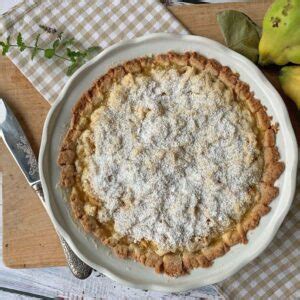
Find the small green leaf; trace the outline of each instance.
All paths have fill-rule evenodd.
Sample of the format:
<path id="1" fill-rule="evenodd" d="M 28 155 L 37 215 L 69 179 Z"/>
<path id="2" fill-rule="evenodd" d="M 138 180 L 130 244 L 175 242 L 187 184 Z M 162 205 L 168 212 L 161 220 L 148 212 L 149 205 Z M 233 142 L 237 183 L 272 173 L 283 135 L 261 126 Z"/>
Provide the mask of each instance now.
<path id="1" fill-rule="evenodd" d="M 0 44 L 1 47 L 2 45 L 2 54 L 4 57 L 9 50 L 10 46 L 10 37 L 9 35 L 6 39 L 6 42 L 1 41 Z"/>
<path id="2" fill-rule="evenodd" d="M 227 46 L 245 56 L 249 59 L 256 63 L 258 60 L 258 46 L 261 34 L 261 30 L 259 26 L 248 17 L 248 16 L 241 12 L 233 10 L 228 10 L 217 13 L 217 19 Z"/>
<path id="3" fill-rule="evenodd" d="M 66 71 L 67 76 L 71 76 L 79 67 L 81 65 L 77 62 L 73 62 L 67 69 L 67 73 Z"/>
<path id="4" fill-rule="evenodd" d="M 97 54 L 102 50 L 102 48 L 98 46 L 91 46 L 93 47 L 89 47 L 85 52 L 87 53 L 87 55 L 89 58 L 92 57 Z"/>
<path id="5" fill-rule="evenodd" d="M 38 44 L 40 36 L 40 34 L 37 34 L 36 38 L 35 39 L 35 43 L 34 47 L 32 51 L 31 60 L 33 60 L 36 55 L 38 51 Z"/>
<path id="6" fill-rule="evenodd" d="M 2 55 L 7 55 L 5 54 L 9 51 L 10 45 L 10 36 L 7 36 L 6 41 L 5 47 L 4 45 L 2 52 Z"/>
<path id="7" fill-rule="evenodd" d="M 45 49 L 44 52 L 44 56 L 49 59 L 50 59 L 54 56 L 55 52 L 56 51 L 52 48 L 47 48 L 49 49 Z"/>
<path id="8" fill-rule="evenodd" d="M 58 39 L 54 41 L 53 44 L 53 49 L 55 49 L 59 46 L 60 42 L 60 40 Z"/>
<path id="9" fill-rule="evenodd" d="M 19 32 L 17 38 L 17 45 L 20 47 L 22 45 L 23 41 L 21 32 Z"/>
<path id="10" fill-rule="evenodd" d="M 8 50 L 5 42 L 1 41 L 0 40 L 0 45 L 2 48 L 2 55 L 4 56 L 7 52 Z"/>
<path id="11" fill-rule="evenodd" d="M 73 51 L 69 48 L 67 48 L 67 55 L 71 60 L 71 61 L 75 62 L 76 60 L 75 56 L 75 52 Z"/>
<path id="12" fill-rule="evenodd" d="M 75 41 L 74 37 L 68 39 L 64 39 L 61 43 L 61 47 L 65 47 L 69 45 L 73 45 Z"/>
<path id="13" fill-rule="evenodd" d="M 70 58 L 72 62 L 78 61 L 76 60 L 80 57 L 82 58 L 86 56 L 86 53 L 85 52 L 75 51 L 74 51 L 69 48 L 67 48 L 67 54 L 68 58 Z"/>
<path id="14" fill-rule="evenodd" d="M 24 42 L 23 41 L 22 35 L 19 31 L 19 33 L 17 37 L 17 44 L 21 52 L 25 50 L 26 46 Z"/>
<path id="15" fill-rule="evenodd" d="M 9 46 L 10 45 L 6 44 L 2 47 L 2 54 L 4 57 L 9 50 Z"/>

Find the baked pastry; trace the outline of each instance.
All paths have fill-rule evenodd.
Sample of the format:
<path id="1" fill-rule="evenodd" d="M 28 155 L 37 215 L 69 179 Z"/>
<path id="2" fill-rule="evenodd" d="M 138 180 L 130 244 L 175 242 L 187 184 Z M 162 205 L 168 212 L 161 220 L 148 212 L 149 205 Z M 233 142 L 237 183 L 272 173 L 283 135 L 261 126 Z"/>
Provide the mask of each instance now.
<path id="1" fill-rule="evenodd" d="M 264 106 L 255 98 L 248 85 L 240 80 L 238 74 L 214 60 L 205 58 L 197 53 L 187 53 L 182 54 L 170 53 L 132 60 L 111 69 L 103 76 L 82 96 L 74 107 L 70 127 L 63 140 L 58 159 L 61 170 L 60 185 L 68 191 L 68 198 L 74 218 L 80 222 L 84 230 L 109 247 L 121 258 L 132 258 L 145 265 L 171 276 L 179 276 L 196 267 L 209 267 L 215 258 L 224 255 L 234 244 L 247 242 L 246 233 L 257 226 L 261 217 L 270 211 L 269 203 L 278 195 L 278 188 L 273 185 L 284 169 L 275 141 L 278 124 L 272 124 Z"/>

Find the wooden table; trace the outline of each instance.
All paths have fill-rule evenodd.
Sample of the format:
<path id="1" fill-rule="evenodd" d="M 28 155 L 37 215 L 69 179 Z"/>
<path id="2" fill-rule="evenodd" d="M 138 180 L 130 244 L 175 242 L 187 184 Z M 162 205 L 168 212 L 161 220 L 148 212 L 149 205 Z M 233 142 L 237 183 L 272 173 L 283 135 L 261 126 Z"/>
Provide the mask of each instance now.
<path id="1" fill-rule="evenodd" d="M 16 165 L 13 159 L 5 147 L 2 141 L 0 141 L 0 169 L 3 173 L 3 250 L 3 259 L 6 265 L 13 268 L 21 268 L 65 265 L 65 260 L 57 238 L 52 226 L 43 208 L 35 194 L 28 186 L 25 179 Z M 50 106 L 21 73 L 6 57 L 0 57 L 0 96 L 7 101 L 19 120 L 36 154 L 38 153 L 43 123 Z M 256 1 L 249 3 L 235 3 L 227 4 L 169 7 L 170 11 L 189 29 L 192 34 L 205 36 L 223 42 L 222 36 L 216 23 L 215 14 L 219 11 L 230 8 L 243 11 L 260 25 L 264 14 L 271 1 L 266 1 Z M 284 96 L 278 82 L 277 75 L 278 69 L 271 67 L 263 70 L 266 75 L 283 97 L 288 109 L 291 120 L 299 143 L 300 139 L 300 114 L 293 102 Z M 0 264 L 0 272 L 5 269 Z M 0 275 L 0 281 L 6 277 Z M 70 276 L 69 281 L 75 280 Z M 48 285 L 44 281 L 41 285 Z M 86 283 L 78 286 L 83 287 Z M 60 273 L 59 268 L 56 275 Z M 54 295 L 49 292 L 47 295 Z"/>

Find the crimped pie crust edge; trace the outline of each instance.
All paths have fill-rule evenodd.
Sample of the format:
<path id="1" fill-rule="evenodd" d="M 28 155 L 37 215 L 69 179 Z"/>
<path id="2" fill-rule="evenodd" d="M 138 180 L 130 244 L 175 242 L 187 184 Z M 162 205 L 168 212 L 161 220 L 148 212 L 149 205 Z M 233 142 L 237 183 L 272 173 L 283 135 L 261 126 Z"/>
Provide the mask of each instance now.
<path id="1" fill-rule="evenodd" d="M 255 117 L 258 129 L 263 133 L 260 138 L 263 152 L 264 164 L 262 179 L 260 186 L 260 198 L 237 225 L 232 229 L 223 233 L 219 240 L 197 252 L 170 253 L 160 256 L 150 249 L 141 249 L 134 244 L 126 245 L 121 245 L 110 240 L 102 238 L 101 229 L 95 218 L 88 215 L 83 208 L 84 204 L 78 195 L 72 193 L 69 200 L 74 217 L 79 220 L 86 232 L 90 232 L 103 243 L 111 247 L 117 256 L 124 258 L 131 258 L 147 266 L 152 267 L 158 272 L 163 272 L 171 276 L 179 276 L 196 267 L 209 267 L 214 259 L 223 255 L 230 250 L 230 247 L 238 243 L 247 243 L 247 232 L 258 225 L 261 217 L 270 211 L 269 203 L 279 194 L 279 189 L 273 185 L 284 169 L 284 163 L 279 161 L 280 157 L 275 142 L 278 126 L 271 124 L 271 117 L 267 115 L 266 109 L 250 90 L 249 85 L 239 80 L 239 75 L 233 72 L 229 67 L 223 66 L 215 60 L 206 58 L 194 52 L 188 52 L 181 54 L 171 52 L 166 54 L 157 55 L 152 58 L 144 57 L 129 61 L 120 66 L 111 69 L 104 75 L 98 79 L 88 91 L 82 95 L 78 102 L 73 106 L 71 125 L 62 143 L 57 163 L 61 166 L 61 176 L 60 183 L 63 188 L 71 188 L 75 182 L 76 170 L 74 166 L 76 141 L 85 127 L 84 117 L 90 115 L 95 107 L 102 103 L 104 94 L 108 91 L 112 83 L 129 73 L 137 73 L 153 64 L 167 67 L 171 64 L 178 66 L 191 66 L 199 70 L 205 70 L 217 77 L 240 98 Z"/>

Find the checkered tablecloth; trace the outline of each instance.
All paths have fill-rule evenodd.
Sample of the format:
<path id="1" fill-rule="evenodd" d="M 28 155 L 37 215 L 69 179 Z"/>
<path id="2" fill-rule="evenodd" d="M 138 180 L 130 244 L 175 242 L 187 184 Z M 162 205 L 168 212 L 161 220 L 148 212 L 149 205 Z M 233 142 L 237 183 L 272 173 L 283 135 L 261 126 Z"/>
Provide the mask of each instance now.
<path id="1" fill-rule="evenodd" d="M 189 32 L 171 15 L 165 7 L 155 0 L 113 0 L 109 1 L 99 0 L 87 0 L 83 1 L 75 0 L 53 0 L 43 1 L 27 0 L 0 18 L 0 33 L 5 34 L 9 33 L 14 34 L 19 31 L 23 33 L 24 40 L 32 42 L 39 29 L 38 24 L 43 24 L 63 30 L 65 34 L 75 37 L 84 48 L 93 45 L 98 45 L 104 48 L 123 39 L 127 39 L 153 32 L 172 32 L 184 34 Z M 221 291 L 226 298 L 235 299 L 266 298 L 271 297 L 284 299 L 300 297 L 300 188 L 299 186 L 290 212 L 270 246 L 257 258 L 232 277 L 216 285 L 201 289 L 203 295 L 207 290 L 207 295 L 220 295 L 217 291 Z M 65 74 L 66 64 L 60 60 L 48 60 L 38 55 L 34 61 L 30 61 L 30 54 L 26 51 L 21 53 L 17 50 L 9 53 L 10 59 L 32 83 L 35 88 L 52 104 L 55 100 L 58 94 L 68 79 Z M 41 42 L 46 44 L 48 36 L 44 34 Z M 300 178 L 298 176 L 298 187 L 300 182 Z"/>
<path id="2" fill-rule="evenodd" d="M 290 210 L 274 239 L 264 252 L 257 258 L 247 265 L 240 271 L 233 276 L 217 285 L 226 298 L 233 299 L 300 299 L 300 165 L 298 162 L 297 186 L 295 196 Z"/>
<path id="3" fill-rule="evenodd" d="M 74 36 L 82 48 L 87 48 L 94 45 L 104 48 L 121 40 L 156 32 L 170 32 L 184 34 L 188 32 L 168 11 L 163 5 L 154 0 L 83 0 L 46 0 L 42 1 L 32 0 L 26 0 L 15 8 L 2 16 L 0 20 L 0 33 L 6 34 L 9 33 L 21 32 L 25 41 L 31 41 L 32 44 L 37 32 L 42 32 L 38 25 L 41 24 L 56 28 L 61 31 L 67 36 Z M 67 67 L 67 63 L 58 59 L 47 60 L 40 55 L 36 56 L 33 62 L 30 59 L 30 55 L 27 50 L 21 53 L 17 49 L 11 51 L 8 55 L 13 62 L 32 83 L 37 90 L 42 94 L 47 101 L 53 103 L 68 79 L 65 73 Z M 53 41 L 53 37 L 43 33 L 40 40 L 41 45 L 45 44 L 49 38 Z"/>

